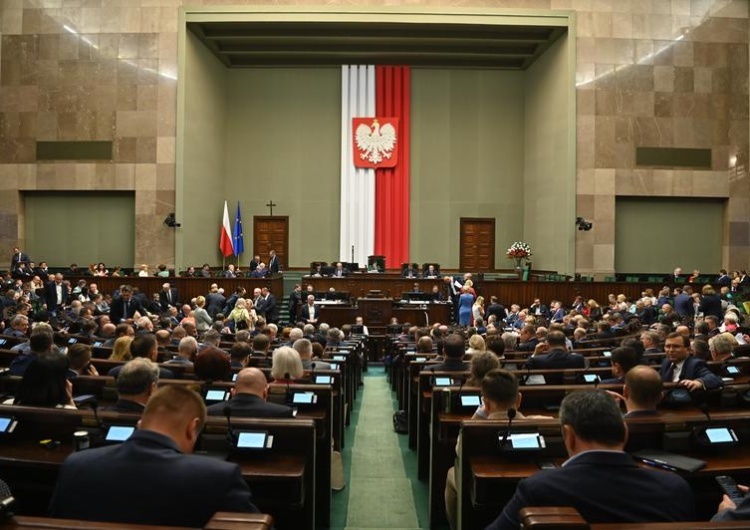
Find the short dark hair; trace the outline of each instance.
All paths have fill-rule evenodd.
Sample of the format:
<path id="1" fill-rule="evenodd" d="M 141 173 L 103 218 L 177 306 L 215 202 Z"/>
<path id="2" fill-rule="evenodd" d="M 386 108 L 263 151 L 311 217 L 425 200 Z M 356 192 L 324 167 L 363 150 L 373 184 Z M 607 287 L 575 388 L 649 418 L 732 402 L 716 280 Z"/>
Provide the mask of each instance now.
<path id="1" fill-rule="evenodd" d="M 242 361 L 252 354 L 252 349 L 250 345 L 246 342 L 241 341 L 233 344 L 230 350 L 230 357 L 232 361 Z"/>
<path id="2" fill-rule="evenodd" d="M 253 338 L 252 346 L 253 350 L 258 351 L 267 351 L 270 344 L 270 340 L 268 336 L 264 334 L 260 333 Z"/>
<path id="3" fill-rule="evenodd" d="M 89 345 L 81 343 L 76 343 L 68 347 L 68 352 L 67 354 L 71 369 L 75 370 L 84 368 L 90 362 L 92 354 L 92 349 Z"/>
<path id="4" fill-rule="evenodd" d="M 612 363 L 618 363 L 626 374 L 627 373 L 638 364 L 638 358 L 637 354 L 633 348 L 625 346 L 616 348 L 612 352 L 611 359 Z"/>
<path id="5" fill-rule="evenodd" d="M 515 406 L 518 399 L 518 391 L 519 385 L 518 380 L 513 373 L 503 369 L 498 368 L 488 372 L 482 380 L 481 384 L 482 394 L 485 398 L 501 407 L 511 408 Z"/>
<path id="6" fill-rule="evenodd" d="M 37 353 L 48 353 L 54 341 L 53 333 L 47 329 L 38 329 L 33 331 L 32 332 L 29 341 L 31 351 Z"/>
<path id="7" fill-rule="evenodd" d="M 674 339 L 678 338 L 682 340 L 684 346 L 688 348 L 690 347 L 690 338 L 677 332 L 672 332 L 667 335 L 666 339 Z"/>
<path id="8" fill-rule="evenodd" d="M 130 324 L 124 323 L 120 323 L 116 325 L 115 334 L 115 336 L 118 337 L 123 336 L 127 334 L 129 328 L 131 328 Z"/>
<path id="9" fill-rule="evenodd" d="M 443 351 L 446 356 L 452 358 L 462 358 L 465 354 L 465 341 L 463 336 L 456 333 L 454 333 L 447 336 L 443 343 Z"/>
<path id="10" fill-rule="evenodd" d="M 486 339 L 486 349 L 492 352 L 499 357 L 501 357 L 504 355 L 505 347 L 505 343 L 500 336 L 493 336 L 493 337 Z"/>
<path id="11" fill-rule="evenodd" d="M 423 336 L 417 341 L 416 350 L 417 353 L 432 353 L 433 346 L 433 342 L 431 338 L 427 336 Z"/>
<path id="12" fill-rule="evenodd" d="M 145 358 L 149 358 L 152 351 L 157 347 L 156 336 L 150 333 L 137 333 L 130 345 L 130 351 L 133 358 L 143 357 Z"/>
<path id="13" fill-rule="evenodd" d="M 500 365 L 496 355 L 494 353 L 487 351 L 479 353 L 472 354 L 470 373 L 471 371 L 471 375 L 468 384 L 471 386 L 480 386 L 487 373 L 494 369 L 498 369 Z"/>
<path id="14" fill-rule="evenodd" d="M 622 415 L 614 399 L 605 393 L 597 390 L 587 390 L 583 391 L 577 391 L 567 395 L 562 401 L 559 416 L 561 425 L 569 425 L 575 432 L 578 437 L 586 441 L 598 443 L 608 446 L 614 446 L 624 443 L 626 439 L 626 430 Z"/>
<path id="15" fill-rule="evenodd" d="M 66 385 L 69 362 L 65 356 L 56 353 L 52 354 L 41 355 L 33 359 L 25 371 L 15 396 L 14 403 L 28 406 L 53 407 L 68 403 L 68 398 Z"/>

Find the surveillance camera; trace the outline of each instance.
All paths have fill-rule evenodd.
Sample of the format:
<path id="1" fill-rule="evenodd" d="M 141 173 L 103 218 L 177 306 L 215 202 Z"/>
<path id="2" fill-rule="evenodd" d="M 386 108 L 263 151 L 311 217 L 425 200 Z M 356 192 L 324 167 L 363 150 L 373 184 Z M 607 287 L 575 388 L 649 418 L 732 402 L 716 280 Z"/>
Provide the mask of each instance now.
<path id="1" fill-rule="evenodd" d="M 167 227 L 176 228 L 181 226 L 181 224 L 176 222 L 175 215 L 174 213 L 169 213 L 166 218 L 165 217 L 164 223 Z"/>
<path id="2" fill-rule="evenodd" d="M 575 223 L 579 231 L 590 231 L 593 227 L 593 223 L 587 221 L 583 218 L 581 217 L 577 217 Z"/>

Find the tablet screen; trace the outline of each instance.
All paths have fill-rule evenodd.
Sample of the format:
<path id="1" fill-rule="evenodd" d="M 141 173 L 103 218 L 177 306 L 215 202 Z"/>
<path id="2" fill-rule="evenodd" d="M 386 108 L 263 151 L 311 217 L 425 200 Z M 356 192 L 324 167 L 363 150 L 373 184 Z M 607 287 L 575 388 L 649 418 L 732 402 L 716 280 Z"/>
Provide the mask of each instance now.
<path id="1" fill-rule="evenodd" d="M 720 427 L 718 428 L 710 428 L 706 429 L 706 434 L 711 444 L 724 443 L 732 443 L 736 441 L 732 431 L 726 427 Z"/>
<path id="2" fill-rule="evenodd" d="M 248 432 L 244 431 L 239 433 L 237 441 L 237 448 L 246 449 L 262 449 L 266 447 L 267 433 L 265 432 Z"/>
<path id="3" fill-rule="evenodd" d="M 294 393 L 292 403 L 297 404 L 310 404 L 314 403 L 315 393 Z"/>
<path id="4" fill-rule="evenodd" d="M 537 449 L 541 448 L 539 435 L 536 433 L 524 433 L 522 434 L 511 434 L 509 437 L 510 442 L 513 449 Z"/>
<path id="5" fill-rule="evenodd" d="M 598 381 L 599 377 L 595 374 L 585 374 L 583 375 L 585 383 L 594 383 Z"/>
<path id="6" fill-rule="evenodd" d="M 12 418 L 8 417 L 0 417 L 0 432 L 4 433 L 7 432 L 12 422 Z"/>
<path id="7" fill-rule="evenodd" d="M 315 384 L 326 385 L 328 385 L 332 384 L 332 376 L 316 376 L 315 379 Z"/>
<path id="8" fill-rule="evenodd" d="M 450 386 L 451 384 L 451 378 L 447 377 L 437 377 L 436 376 L 434 385 L 437 386 Z"/>
<path id="9" fill-rule="evenodd" d="M 206 392 L 205 400 L 210 401 L 224 401 L 226 398 L 226 391 L 221 389 L 211 389 Z"/>
<path id="10" fill-rule="evenodd" d="M 134 433 L 135 427 L 131 426 L 115 426 L 110 427 L 107 433 L 106 437 L 106 441 L 115 442 L 122 442 L 126 440 Z"/>
<path id="11" fill-rule="evenodd" d="M 478 407 L 480 404 L 480 395 L 461 395 L 461 405 L 464 407 Z"/>

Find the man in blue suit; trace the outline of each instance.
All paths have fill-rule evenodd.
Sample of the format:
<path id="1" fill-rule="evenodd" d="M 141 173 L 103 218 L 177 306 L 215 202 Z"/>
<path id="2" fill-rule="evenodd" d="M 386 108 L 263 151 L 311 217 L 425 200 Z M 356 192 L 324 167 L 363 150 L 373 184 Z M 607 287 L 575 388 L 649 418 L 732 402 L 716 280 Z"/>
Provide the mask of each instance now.
<path id="1" fill-rule="evenodd" d="M 588 523 L 691 521 L 695 518 L 692 488 L 685 480 L 676 474 L 641 467 L 623 450 L 628 436 L 628 430 L 615 401 L 607 393 L 591 390 L 571 393 L 562 401 L 560 412 L 563 440 L 570 458 L 558 469 L 541 471 L 519 483 L 514 495 L 498 518 L 488 526 L 487 530 L 517 529 L 519 525 L 518 512 L 526 506 L 570 506 L 575 508 Z"/>
<path id="2" fill-rule="evenodd" d="M 206 408 L 200 396 L 193 391 L 176 385 L 170 385 L 159 389 L 151 397 L 143 413 L 139 428 L 128 440 L 119 445 L 73 453 L 63 463 L 50 506 L 50 515 L 56 517 L 121 523 L 195 527 L 203 527 L 216 511 L 259 512 L 251 501 L 251 493 L 237 464 L 191 455 L 206 418 Z"/>
<path id="3" fill-rule="evenodd" d="M 721 378 L 711 372 L 703 360 L 693 356 L 689 356 L 689 338 L 677 332 L 673 332 L 668 335 L 664 345 L 666 357 L 660 368 L 660 374 L 664 382 L 678 382 L 692 392 L 700 389 L 709 390 L 722 387 L 723 383 Z"/>

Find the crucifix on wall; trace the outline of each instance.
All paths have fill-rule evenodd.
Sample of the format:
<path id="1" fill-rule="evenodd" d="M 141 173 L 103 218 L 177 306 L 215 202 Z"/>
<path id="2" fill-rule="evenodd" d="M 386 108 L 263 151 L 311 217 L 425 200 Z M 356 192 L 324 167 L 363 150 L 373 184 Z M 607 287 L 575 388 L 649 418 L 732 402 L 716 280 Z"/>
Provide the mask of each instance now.
<path id="1" fill-rule="evenodd" d="M 265 205 L 270 208 L 270 216 L 273 216 L 273 207 L 278 205 L 271 200 L 270 202 Z"/>

